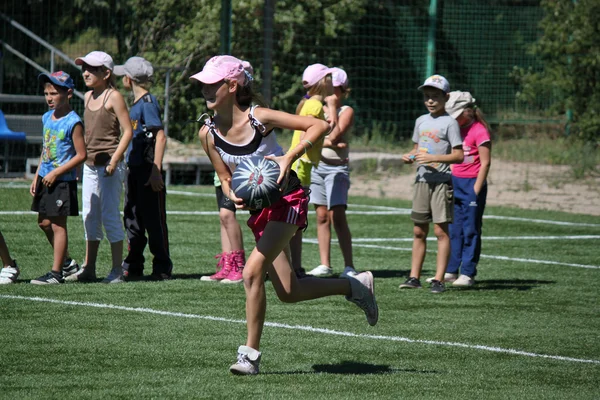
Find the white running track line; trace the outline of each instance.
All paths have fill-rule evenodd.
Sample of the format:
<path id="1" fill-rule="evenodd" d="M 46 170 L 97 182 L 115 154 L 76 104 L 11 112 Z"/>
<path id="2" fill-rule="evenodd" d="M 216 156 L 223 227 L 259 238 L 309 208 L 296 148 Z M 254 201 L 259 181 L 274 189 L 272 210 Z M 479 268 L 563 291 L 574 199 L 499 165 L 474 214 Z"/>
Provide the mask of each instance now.
<path id="1" fill-rule="evenodd" d="M 508 261 L 522 262 L 526 263 L 555 265 L 575 267 L 589 269 L 600 269 L 600 266 L 570 263 L 566 263 L 553 261 L 521 258 L 514 258 L 503 256 L 487 255 L 481 254 L 480 257 L 484 258 Z M 353 247 L 358 247 L 378 249 L 389 250 L 412 252 L 412 248 L 405 248 L 388 246 L 384 246 L 365 244 L 361 244 L 353 243 Z M 318 241 L 315 239 L 311 239 L 303 238 L 303 243 L 306 243 L 318 245 Z M 437 253 L 435 250 L 427 250 L 428 253 Z"/>
<path id="2" fill-rule="evenodd" d="M 265 326 L 269 327 L 310 332 L 356 338 L 400 342 L 457 347 L 530 357 L 551 359 L 553 360 L 595 364 L 600 364 L 600 360 L 568 357 L 535 353 L 513 349 L 453 342 L 413 339 L 403 337 L 365 334 L 358 334 L 350 332 L 340 331 L 303 325 L 293 325 L 271 322 L 265 322 Z M 221 322 L 240 324 L 245 324 L 246 320 L 240 320 L 211 316 L 164 311 L 147 308 L 128 307 L 109 304 L 71 301 L 60 300 L 47 298 L 18 296 L 10 295 L 0 295 L 0 298 L 8 299 L 50 303 L 63 305 L 89 307 L 144 313 L 174 317 L 207 320 Z"/>
<path id="3" fill-rule="evenodd" d="M 483 236 L 483 240 L 487 241 L 492 240 L 575 240 L 596 239 L 600 239 L 600 235 L 567 235 L 563 236 L 504 236 L 506 237 L 498 236 Z M 412 242 L 414 238 L 352 238 L 352 243 L 359 242 Z M 428 236 L 427 241 L 437 241 L 437 238 Z"/>
<path id="4" fill-rule="evenodd" d="M 558 225 L 563 226 L 590 227 L 600 227 L 600 224 L 596 224 L 573 222 L 569 222 L 545 220 L 497 216 L 491 215 L 489 216 L 485 215 L 483 219 L 491 219 L 528 222 L 544 224 Z M 383 210 L 377 211 L 354 211 L 350 210 L 345 213 L 349 215 L 410 215 L 410 209 L 398 209 L 395 211 L 387 211 Z M 178 211 L 172 210 L 167 212 L 168 215 L 218 215 L 218 211 Z M 0 211 L 0 215 L 33 215 L 38 213 L 31 211 Z M 365 208 L 377 208 L 380 206 L 362 205 L 353 205 Z M 309 210 L 308 214 L 313 215 L 315 211 Z"/>
<path id="5" fill-rule="evenodd" d="M 506 216 L 488 215 L 484 215 L 483 219 L 494 219 L 512 221 L 526 222 L 566 226 L 593 227 L 600 227 L 600 224 L 576 222 L 559 221 Z M 359 204 L 350 204 L 349 202 L 348 207 L 369 208 L 381 211 L 369 212 L 365 212 L 348 210 L 346 214 L 363 215 L 409 215 L 412 209 L 386 206 L 369 205 Z M 168 194 L 197 197 L 214 197 L 215 195 L 211 193 L 203 193 L 174 190 L 169 190 Z M 0 184 L 0 188 L 15 189 L 29 189 L 30 186 L 26 184 Z M 195 214 L 198 215 L 215 215 L 218 213 L 207 212 L 204 214 Z M 18 213 L 18 211 L 13 212 L 5 211 L 0 214 Z M 180 211 L 178 215 L 185 215 L 186 211 Z M 23 213 L 29 214 L 28 211 Z M 312 214 L 311 210 L 309 213 Z"/>

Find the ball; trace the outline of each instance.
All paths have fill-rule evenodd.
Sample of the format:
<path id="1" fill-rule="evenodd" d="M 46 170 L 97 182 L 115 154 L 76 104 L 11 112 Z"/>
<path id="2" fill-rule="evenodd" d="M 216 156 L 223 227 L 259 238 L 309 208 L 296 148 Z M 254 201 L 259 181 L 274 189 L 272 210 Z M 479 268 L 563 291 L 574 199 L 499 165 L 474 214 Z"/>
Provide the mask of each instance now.
<path id="1" fill-rule="evenodd" d="M 251 209 L 260 209 L 268 207 L 279 200 L 281 196 L 280 185 L 276 182 L 280 174 L 280 167 L 275 161 L 267 159 L 263 157 L 247 157 L 237 167 L 232 175 L 231 186 L 235 195 L 244 200 L 245 205 Z"/>

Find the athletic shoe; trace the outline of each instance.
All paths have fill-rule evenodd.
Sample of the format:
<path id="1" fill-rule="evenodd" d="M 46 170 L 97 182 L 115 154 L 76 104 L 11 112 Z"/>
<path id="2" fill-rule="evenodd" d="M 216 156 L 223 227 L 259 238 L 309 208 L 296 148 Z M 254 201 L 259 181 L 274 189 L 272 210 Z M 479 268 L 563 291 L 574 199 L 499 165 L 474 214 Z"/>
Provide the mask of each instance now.
<path id="1" fill-rule="evenodd" d="M 409 277 L 405 282 L 399 285 L 400 290 L 401 289 L 406 288 L 411 289 L 415 289 L 422 288 L 421 284 L 419 279 L 413 277 Z"/>
<path id="2" fill-rule="evenodd" d="M 73 259 L 70 258 L 65 260 L 63 264 L 62 269 L 63 278 L 66 278 L 80 271 L 81 269 L 80 265 Z"/>
<path id="3" fill-rule="evenodd" d="M 255 375 L 259 373 L 259 365 L 261 357 L 261 353 L 253 348 L 246 346 L 240 346 L 238 349 L 237 362 L 230 367 L 230 372 L 236 375 Z"/>
<path id="4" fill-rule="evenodd" d="M 431 287 L 430 289 L 432 293 L 441 293 L 445 291 L 445 287 L 444 283 L 437 280 L 433 280 L 431 283 Z"/>
<path id="5" fill-rule="evenodd" d="M 351 266 L 346 266 L 344 270 L 340 276 L 340 278 L 345 277 L 353 277 L 357 275 L 359 273 Z"/>
<path id="6" fill-rule="evenodd" d="M 235 265 L 231 270 L 225 279 L 221 280 L 222 285 L 223 284 L 227 284 L 238 283 L 243 282 L 243 266 L 241 266 Z"/>
<path id="7" fill-rule="evenodd" d="M 372 273 L 368 271 L 352 276 L 345 275 L 344 278 L 349 279 L 352 293 L 351 296 L 346 296 L 346 299 L 354 303 L 364 311 L 369 325 L 373 326 L 377 324 L 378 320 L 378 307 L 374 293 L 374 281 Z"/>
<path id="8" fill-rule="evenodd" d="M 123 269 L 122 273 L 123 279 L 126 282 L 139 281 L 144 279 L 144 276 L 143 271 L 135 270 L 131 270 Z"/>
<path id="9" fill-rule="evenodd" d="M 454 286 L 462 287 L 471 286 L 475 283 L 473 278 L 469 276 L 461 274 L 452 284 Z"/>
<path id="10" fill-rule="evenodd" d="M 110 272 L 108 276 L 101 281 L 103 283 L 122 283 L 124 282 L 123 275 L 123 271 L 122 267 L 113 267 Z"/>
<path id="11" fill-rule="evenodd" d="M 295 269 L 294 271 L 297 278 L 300 279 L 306 278 L 308 276 L 305 269 L 301 267 L 299 269 Z"/>
<path id="12" fill-rule="evenodd" d="M 169 274 L 165 273 L 157 273 L 153 272 L 152 274 L 147 277 L 147 280 L 152 281 L 160 281 L 171 280 L 172 278 L 173 277 Z"/>
<path id="13" fill-rule="evenodd" d="M 76 272 L 64 278 L 67 282 L 79 282 L 86 283 L 95 282 L 97 279 L 96 272 L 89 269 L 84 265 Z"/>
<path id="14" fill-rule="evenodd" d="M 61 284 L 65 282 L 63 278 L 61 273 L 57 273 L 53 271 L 51 271 L 46 274 L 36 279 L 30 281 L 31 284 L 42 285 L 57 284 Z"/>
<path id="15" fill-rule="evenodd" d="M 316 277 L 327 277 L 332 275 L 333 274 L 332 270 L 333 269 L 328 266 L 321 264 L 315 268 L 310 271 L 307 272 L 307 275 L 310 275 Z"/>
<path id="16" fill-rule="evenodd" d="M 449 283 L 453 282 L 458 278 L 458 274 L 450 273 L 445 273 L 444 278 L 444 282 Z M 433 277 L 426 279 L 427 284 L 428 283 L 431 283 L 434 279 L 435 281 L 435 277 Z"/>
<path id="17" fill-rule="evenodd" d="M 3 268 L 0 271 L 0 285 L 7 284 L 15 283 L 20 273 L 20 271 L 17 265 L 16 260 L 13 260 L 13 264 Z"/>
<path id="18" fill-rule="evenodd" d="M 232 260 L 232 255 L 228 253 L 224 252 L 216 256 L 219 260 L 217 264 L 217 270 L 215 274 L 208 276 L 202 276 L 200 281 L 221 281 L 227 277 L 233 267 Z"/>
<path id="19" fill-rule="evenodd" d="M 238 283 L 243 282 L 243 269 L 245 266 L 245 255 L 243 250 L 240 250 L 232 252 L 232 259 L 233 267 L 227 277 L 220 282 L 226 284 L 234 283 Z"/>

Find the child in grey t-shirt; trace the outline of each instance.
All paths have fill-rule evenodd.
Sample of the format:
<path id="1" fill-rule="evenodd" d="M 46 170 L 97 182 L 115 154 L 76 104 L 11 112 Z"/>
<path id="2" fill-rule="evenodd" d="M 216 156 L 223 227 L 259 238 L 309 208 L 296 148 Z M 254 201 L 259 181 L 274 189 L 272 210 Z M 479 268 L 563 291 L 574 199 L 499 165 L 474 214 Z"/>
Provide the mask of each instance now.
<path id="1" fill-rule="evenodd" d="M 410 276 L 399 288 L 421 288 L 420 277 L 422 266 L 425 258 L 426 242 L 430 222 L 434 222 L 434 232 L 438 240 L 438 252 L 435 278 L 431 282 L 431 292 L 440 293 L 445 290 L 443 281 L 450 254 L 449 225 L 453 218 L 453 195 L 450 164 L 463 162 L 462 140 L 459 127 L 456 121 L 445 112 L 445 104 L 448 99 L 449 83 L 442 75 L 432 75 L 419 88 L 423 93 L 424 103 L 429 112 L 416 120 L 413 136 L 414 147 L 411 152 L 402 156 L 405 163 L 418 163 L 413 198 L 411 218 L 414 223 L 413 236 L 413 250 Z"/>

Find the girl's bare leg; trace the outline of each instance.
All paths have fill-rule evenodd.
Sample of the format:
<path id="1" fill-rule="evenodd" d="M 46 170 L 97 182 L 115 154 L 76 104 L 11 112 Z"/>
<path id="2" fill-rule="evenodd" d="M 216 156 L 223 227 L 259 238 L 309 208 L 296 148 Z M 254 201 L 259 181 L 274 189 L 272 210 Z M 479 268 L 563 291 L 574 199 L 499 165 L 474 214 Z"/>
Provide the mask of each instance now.
<path id="1" fill-rule="evenodd" d="M 321 265 L 325 265 L 331 268 L 330 261 L 330 248 L 331 236 L 330 215 L 325 205 L 315 205 L 317 226 L 317 236 L 319 248 L 320 261 Z"/>
<path id="2" fill-rule="evenodd" d="M 287 246 L 290 240 L 297 230 L 297 226 L 281 222 L 268 222 L 263 235 L 248 259 L 243 274 L 246 293 L 246 313 L 248 336 L 246 345 L 254 349 L 259 349 L 266 311 L 266 301 L 264 277 L 267 270 L 278 297 L 285 302 L 294 302 L 318 298 L 331 295 L 351 295 L 351 289 L 349 279 L 327 279 L 309 278 L 298 280 L 289 262 Z"/>

